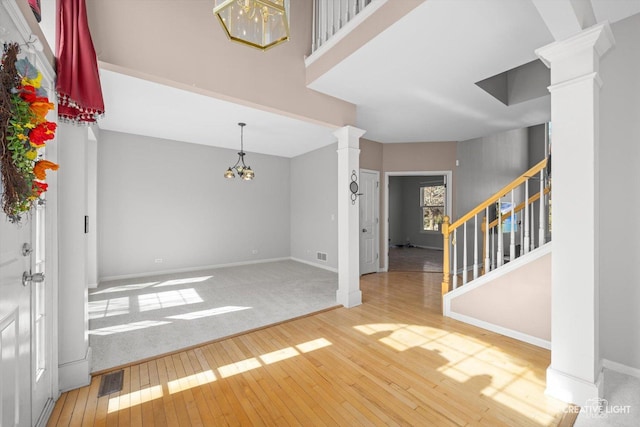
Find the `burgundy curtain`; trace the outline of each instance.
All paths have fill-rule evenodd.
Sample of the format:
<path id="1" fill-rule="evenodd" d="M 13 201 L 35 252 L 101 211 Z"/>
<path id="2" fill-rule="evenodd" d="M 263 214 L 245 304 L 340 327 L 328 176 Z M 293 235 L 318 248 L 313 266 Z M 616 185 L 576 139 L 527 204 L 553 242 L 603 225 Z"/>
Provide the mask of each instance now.
<path id="1" fill-rule="evenodd" d="M 57 71 L 58 115 L 61 120 L 78 124 L 89 124 L 95 122 L 104 112 L 104 105 L 101 88 L 96 55 L 89 29 L 87 18 L 85 0 L 57 0 L 56 40 L 57 54 Z"/>

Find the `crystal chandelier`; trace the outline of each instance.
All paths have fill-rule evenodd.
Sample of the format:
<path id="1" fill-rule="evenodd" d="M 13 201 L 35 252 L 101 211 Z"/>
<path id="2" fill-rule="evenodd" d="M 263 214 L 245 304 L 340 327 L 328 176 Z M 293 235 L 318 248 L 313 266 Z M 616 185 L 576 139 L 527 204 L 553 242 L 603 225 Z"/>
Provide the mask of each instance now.
<path id="1" fill-rule="evenodd" d="M 246 124 L 244 123 L 237 123 L 240 127 L 241 131 L 241 149 L 238 155 L 239 157 L 237 161 L 234 166 L 228 168 L 224 174 L 224 177 L 228 179 L 235 178 L 234 170 L 238 175 L 238 176 L 244 180 L 252 180 L 255 175 L 253 171 L 250 166 L 246 166 L 244 161 L 244 157 L 246 153 L 243 150 L 243 129 Z"/>
<path id="2" fill-rule="evenodd" d="M 268 49 L 289 39 L 289 0 L 215 0 L 213 12 L 218 18 L 228 36 L 232 40 L 263 50 Z"/>

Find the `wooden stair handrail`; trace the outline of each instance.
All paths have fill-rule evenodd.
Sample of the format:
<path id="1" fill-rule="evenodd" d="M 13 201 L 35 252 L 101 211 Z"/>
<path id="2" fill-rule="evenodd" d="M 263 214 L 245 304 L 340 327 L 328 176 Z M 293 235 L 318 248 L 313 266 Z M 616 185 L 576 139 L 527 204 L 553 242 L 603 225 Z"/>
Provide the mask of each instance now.
<path id="1" fill-rule="evenodd" d="M 527 205 L 529 205 L 540 199 L 540 192 L 536 192 L 534 195 L 529 198 Z M 513 212 L 516 213 L 524 209 L 526 203 L 522 202 L 514 208 Z M 502 221 L 511 216 L 512 211 L 510 210 L 501 215 Z M 498 218 L 489 223 L 489 228 L 492 228 L 498 224 Z M 546 196 L 550 192 L 551 188 L 546 186 L 543 191 Z M 486 226 L 483 221 L 482 226 L 483 232 Z"/>
<path id="2" fill-rule="evenodd" d="M 536 175 L 541 170 L 547 166 L 547 157 L 534 166 L 497 192 L 456 221 L 448 225 L 447 230 L 448 233 L 446 237 L 463 224 L 507 194 L 512 190 L 516 188 L 530 178 Z M 441 233 L 445 233 L 444 227 Z"/>
<path id="3" fill-rule="evenodd" d="M 543 169 L 547 167 L 548 159 L 547 157 L 508 184 L 483 202 L 478 205 L 456 221 L 451 224 L 449 216 L 445 216 L 441 225 L 441 230 L 444 242 L 443 247 L 443 280 L 441 286 L 441 291 L 443 295 L 449 292 L 451 278 L 449 260 L 449 244 L 452 233 L 459 227 L 496 202 L 529 179 L 535 176 Z M 540 192 L 529 198 L 528 204 L 540 199 Z M 522 210 L 525 205 L 525 201 L 513 209 L 513 213 Z M 484 220 L 482 226 L 484 237 L 486 240 L 485 225 Z M 550 187 L 542 189 L 545 195 L 550 191 Z M 512 210 L 501 217 L 503 219 L 511 215 Z M 498 218 L 491 223 L 493 226 L 497 224 Z"/>

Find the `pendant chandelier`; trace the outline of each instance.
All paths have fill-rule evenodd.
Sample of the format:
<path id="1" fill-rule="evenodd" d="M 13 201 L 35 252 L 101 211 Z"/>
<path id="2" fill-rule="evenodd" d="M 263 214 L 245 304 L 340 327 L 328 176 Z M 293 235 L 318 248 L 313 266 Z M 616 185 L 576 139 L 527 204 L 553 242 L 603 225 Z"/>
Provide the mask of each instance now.
<path id="1" fill-rule="evenodd" d="M 246 166 L 244 161 L 244 157 L 246 153 L 243 150 L 243 129 L 246 124 L 244 123 L 237 123 L 240 127 L 241 131 L 241 149 L 238 155 L 239 157 L 237 161 L 234 166 L 229 167 L 224 174 L 224 178 L 230 179 L 235 178 L 235 173 L 244 180 L 252 180 L 255 176 L 254 172 L 250 166 Z"/>
<path id="2" fill-rule="evenodd" d="M 213 12 L 217 16 L 227 35 L 230 39 L 259 49 L 265 50 L 288 40 L 290 35 L 289 26 L 289 0 L 215 0 Z"/>

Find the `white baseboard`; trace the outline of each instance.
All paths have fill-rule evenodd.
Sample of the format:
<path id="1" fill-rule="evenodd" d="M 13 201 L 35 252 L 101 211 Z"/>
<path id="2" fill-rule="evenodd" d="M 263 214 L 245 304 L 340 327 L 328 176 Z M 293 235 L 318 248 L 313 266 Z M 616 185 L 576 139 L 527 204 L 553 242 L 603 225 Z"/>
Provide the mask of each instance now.
<path id="1" fill-rule="evenodd" d="M 51 415 L 53 411 L 55 404 L 56 403 L 54 399 L 50 398 L 51 399 L 48 399 L 43 410 L 35 424 L 36 427 L 44 427 L 46 426 Z"/>
<path id="2" fill-rule="evenodd" d="M 299 262 L 305 264 L 315 267 L 330 271 L 336 273 L 338 273 L 338 269 L 325 265 L 293 257 L 288 258 L 293 261 Z"/>
<path id="3" fill-rule="evenodd" d="M 132 279 L 153 276 L 160 275 L 184 273 L 189 272 L 200 271 L 221 268 L 257 264 L 289 260 L 293 259 L 290 257 L 283 257 L 279 258 L 275 258 L 258 260 L 245 261 L 232 263 L 211 265 L 205 266 L 185 268 L 173 269 L 130 274 L 113 276 L 106 276 L 99 279 L 99 283 L 116 280 Z"/>
<path id="4" fill-rule="evenodd" d="M 62 364 L 58 366 L 59 386 L 60 391 L 63 392 L 85 386 L 90 384 L 91 378 L 90 372 L 92 352 L 91 347 L 88 347 L 85 357 L 82 359 Z"/>
<path id="5" fill-rule="evenodd" d="M 640 379 L 640 369 L 631 367 L 623 364 L 606 359 L 602 359 L 602 366 L 607 369 L 630 376 L 635 377 Z"/>
<path id="6" fill-rule="evenodd" d="M 575 404 L 579 406 L 590 406 L 588 402 L 594 399 L 602 397 L 603 393 L 603 372 L 600 371 L 595 383 L 592 383 L 549 367 L 547 369 L 545 394 L 565 402 Z"/>
<path id="7" fill-rule="evenodd" d="M 512 338 L 540 347 L 550 350 L 551 348 L 551 342 L 540 338 L 536 337 L 517 331 L 497 325 L 478 319 L 472 317 L 447 310 L 446 316 L 465 323 L 475 326 Z"/>

